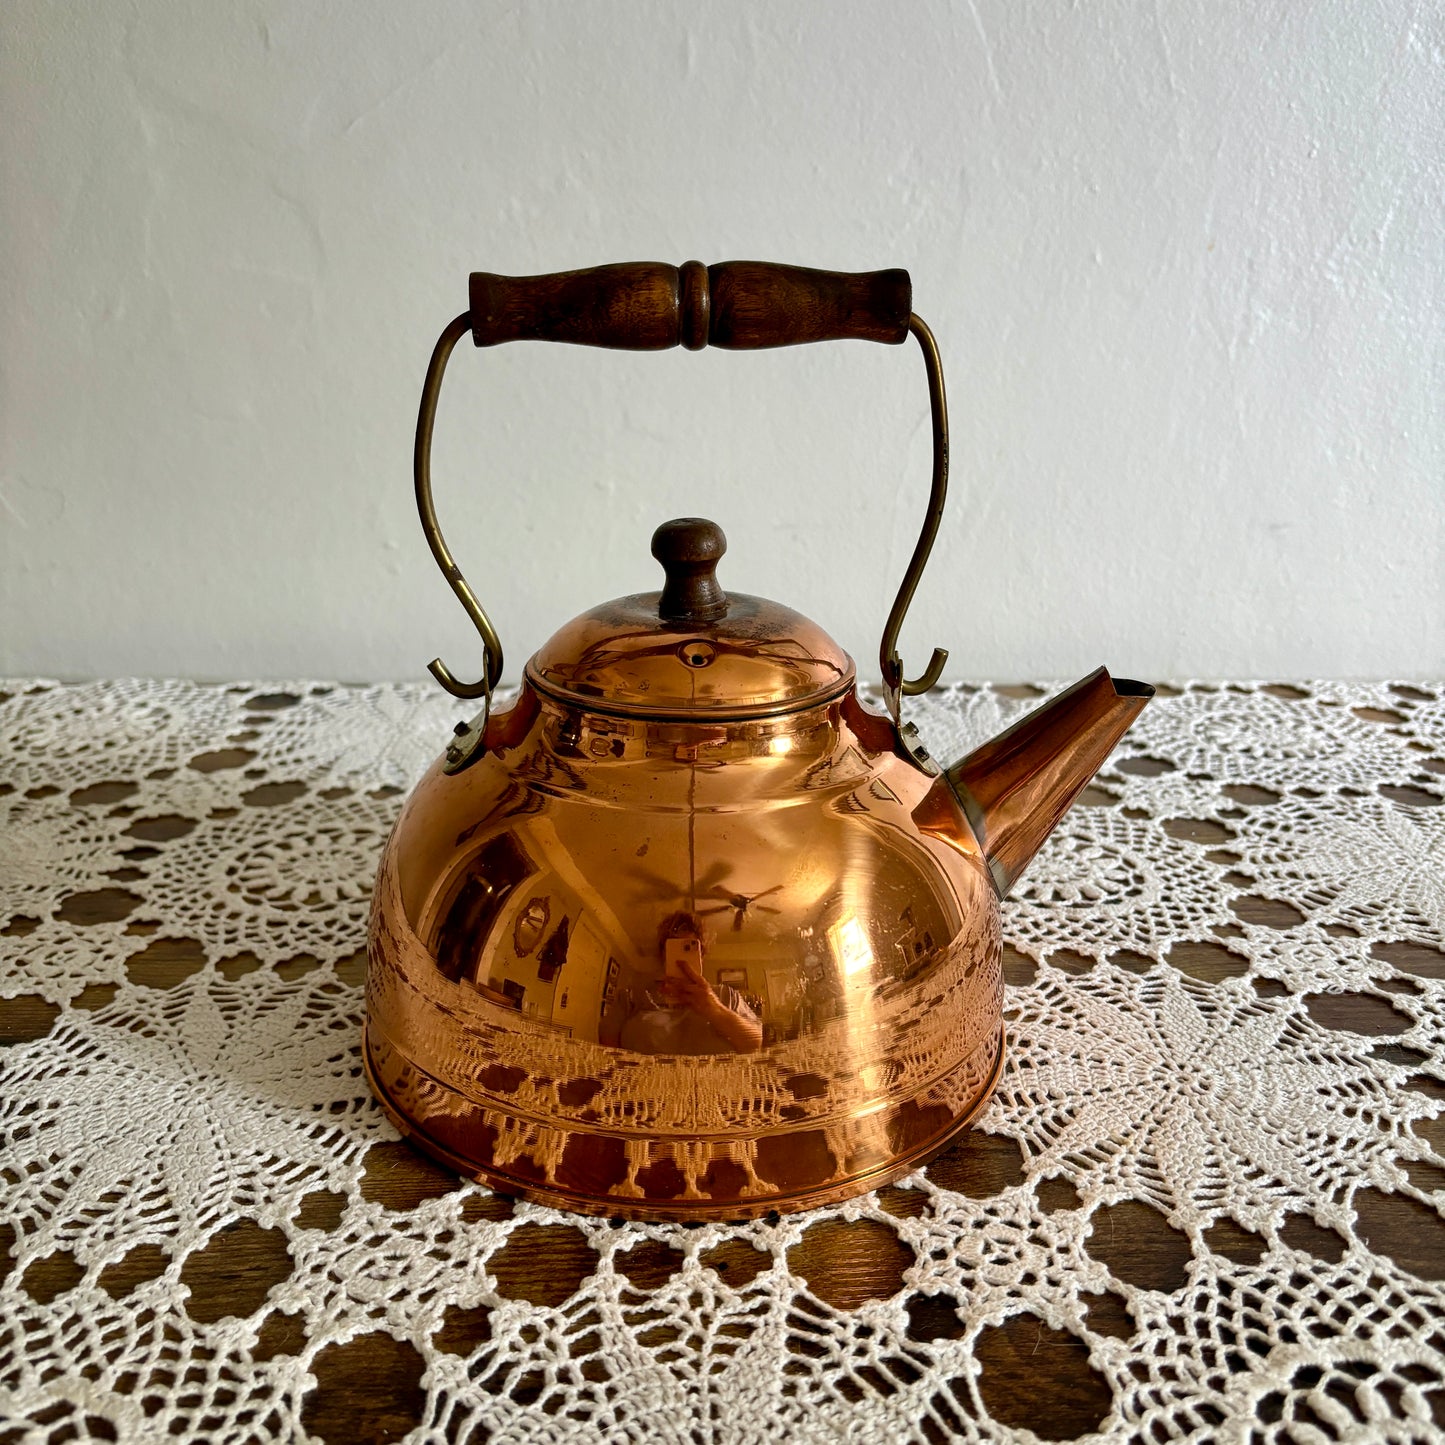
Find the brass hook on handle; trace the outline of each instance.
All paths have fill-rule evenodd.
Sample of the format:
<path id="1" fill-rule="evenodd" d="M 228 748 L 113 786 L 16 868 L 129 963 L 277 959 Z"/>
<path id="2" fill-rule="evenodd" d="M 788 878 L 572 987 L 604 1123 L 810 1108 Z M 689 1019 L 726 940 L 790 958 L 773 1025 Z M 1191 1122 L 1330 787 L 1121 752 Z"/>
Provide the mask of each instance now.
<path id="1" fill-rule="evenodd" d="M 930 496 L 923 527 L 886 623 L 879 654 L 885 700 L 895 725 L 900 722 L 901 695 L 920 695 L 936 684 L 948 657 L 948 651 L 936 647 L 922 675 L 907 681 L 897 647 L 899 632 L 933 547 L 946 500 L 949 460 L 947 405 L 940 357 L 932 331 L 916 313 L 909 317 L 908 328 L 922 350 L 928 382 L 933 440 L 933 468 Z"/>
<path id="2" fill-rule="evenodd" d="M 934 455 L 932 487 L 924 525 L 888 619 L 879 650 L 885 696 L 894 723 L 899 723 L 901 695 L 921 693 L 936 684 L 948 654 L 937 648 L 920 677 L 905 680 L 897 637 L 928 559 L 940 522 L 947 489 L 948 457 L 947 415 L 941 364 L 932 332 L 911 310 L 911 281 L 903 270 L 848 274 L 755 262 L 726 262 L 709 267 L 691 260 L 679 268 L 663 263 L 628 263 L 531 278 L 472 273 L 469 308 L 446 327 L 433 350 L 421 397 L 414 457 L 416 498 L 424 532 L 437 564 L 482 638 L 486 671 L 478 683 L 461 683 L 438 657 L 428 665 L 433 677 L 455 697 L 488 699 L 503 673 L 500 639 L 441 536 L 431 496 L 430 451 L 439 388 L 450 353 L 469 329 L 477 346 L 529 339 L 636 350 L 715 347 L 744 350 L 847 338 L 899 344 L 912 333 L 923 351 L 929 386 Z"/>
<path id="3" fill-rule="evenodd" d="M 440 384 L 449 358 L 457 342 L 473 328 L 470 311 L 455 318 L 438 339 L 429 364 L 421 396 L 414 452 L 415 493 L 423 531 L 437 564 L 482 638 L 486 670 L 478 683 L 461 683 L 439 657 L 432 660 L 427 667 L 435 678 L 452 695 L 466 699 L 489 698 L 502 673 L 503 651 L 496 630 L 458 567 L 442 535 L 432 499 L 430 475 L 431 442 Z"/>

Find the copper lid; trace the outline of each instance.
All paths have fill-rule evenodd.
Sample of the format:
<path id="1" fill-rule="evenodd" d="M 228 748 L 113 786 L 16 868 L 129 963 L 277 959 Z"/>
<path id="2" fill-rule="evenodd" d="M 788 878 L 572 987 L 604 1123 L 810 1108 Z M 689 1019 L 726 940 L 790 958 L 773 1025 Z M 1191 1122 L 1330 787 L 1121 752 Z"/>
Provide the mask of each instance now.
<path id="1" fill-rule="evenodd" d="M 590 708 L 635 715 L 727 720 L 784 713 L 821 703 L 845 692 L 856 678 L 853 661 L 818 625 L 793 610 L 767 599 L 722 591 L 713 572 L 727 545 L 721 529 L 706 520 L 689 518 L 666 523 L 655 532 L 651 549 L 668 574 L 664 591 L 631 595 L 605 603 L 565 624 L 532 658 L 525 669 L 530 682 L 547 693 Z"/>

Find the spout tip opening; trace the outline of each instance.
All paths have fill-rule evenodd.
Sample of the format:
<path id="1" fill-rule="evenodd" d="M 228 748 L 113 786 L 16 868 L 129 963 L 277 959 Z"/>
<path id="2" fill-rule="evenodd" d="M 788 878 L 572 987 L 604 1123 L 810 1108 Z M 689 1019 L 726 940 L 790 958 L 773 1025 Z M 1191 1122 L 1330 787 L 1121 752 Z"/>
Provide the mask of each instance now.
<path id="1" fill-rule="evenodd" d="M 1121 697 L 1136 698 L 1147 700 L 1155 696 L 1156 690 L 1154 685 L 1131 679 L 1111 677 L 1112 682 L 1117 696 Z"/>

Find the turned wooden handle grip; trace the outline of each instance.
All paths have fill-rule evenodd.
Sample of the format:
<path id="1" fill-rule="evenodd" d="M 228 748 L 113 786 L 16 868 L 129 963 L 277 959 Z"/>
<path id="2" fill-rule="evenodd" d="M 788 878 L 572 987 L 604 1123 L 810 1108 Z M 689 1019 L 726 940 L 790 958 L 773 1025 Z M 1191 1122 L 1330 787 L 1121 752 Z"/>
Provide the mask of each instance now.
<path id="1" fill-rule="evenodd" d="M 727 262 L 708 267 L 691 260 L 680 267 L 662 263 L 625 263 L 541 276 L 511 277 L 482 272 L 470 276 L 470 325 L 476 345 L 487 346 L 518 340 L 546 340 L 616 349 L 661 350 L 681 344 L 694 351 L 708 345 L 740 351 L 840 339 L 859 339 L 899 345 L 907 338 L 911 311 L 911 282 L 907 272 L 899 269 L 852 274 L 749 261 Z"/>

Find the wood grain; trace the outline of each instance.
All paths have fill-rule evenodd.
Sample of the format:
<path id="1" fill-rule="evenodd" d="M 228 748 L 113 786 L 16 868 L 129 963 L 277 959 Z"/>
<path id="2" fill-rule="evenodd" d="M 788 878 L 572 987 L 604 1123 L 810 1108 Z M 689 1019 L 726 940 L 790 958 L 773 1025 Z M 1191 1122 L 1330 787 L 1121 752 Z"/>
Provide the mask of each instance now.
<path id="1" fill-rule="evenodd" d="M 693 351 L 707 345 L 732 350 L 753 350 L 850 338 L 897 345 L 907 339 L 912 303 L 911 282 L 905 270 L 847 273 L 751 261 L 724 262 L 707 267 L 691 260 L 681 267 L 655 262 L 624 263 L 521 278 L 477 271 L 469 277 L 469 323 L 475 345 L 490 346 L 521 340 L 540 340 L 615 349 L 650 351 L 682 345 Z"/>

